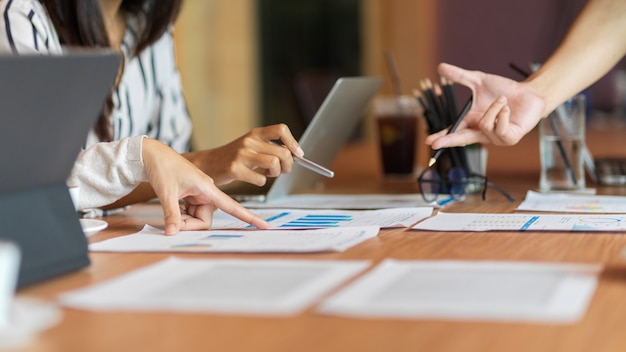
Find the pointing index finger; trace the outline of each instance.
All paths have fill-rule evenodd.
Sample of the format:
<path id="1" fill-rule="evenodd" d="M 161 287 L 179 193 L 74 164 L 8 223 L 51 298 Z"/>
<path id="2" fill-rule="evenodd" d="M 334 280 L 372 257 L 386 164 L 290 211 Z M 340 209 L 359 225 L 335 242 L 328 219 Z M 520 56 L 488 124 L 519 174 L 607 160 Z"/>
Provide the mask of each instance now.
<path id="1" fill-rule="evenodd" d="M 243 206 L 233 199 L 224 193 L 220 192 L 222 194 L 219 194 L 215 201 L 216 206 L 225 212 L 255 227 L 259 229 L 267 229 L 270 227 L 269 223 Z"/>

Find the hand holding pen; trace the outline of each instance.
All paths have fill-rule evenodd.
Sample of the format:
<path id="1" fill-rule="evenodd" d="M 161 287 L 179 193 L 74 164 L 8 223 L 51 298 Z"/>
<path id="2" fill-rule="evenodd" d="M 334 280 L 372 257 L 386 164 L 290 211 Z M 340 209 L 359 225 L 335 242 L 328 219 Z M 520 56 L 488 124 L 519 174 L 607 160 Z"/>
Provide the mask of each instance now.
<path id="1" fill-rule="evenodd" d="M 470 109 L 473 101 L 472 97 L 470 97 L 462 109 L 457 118 L 453 126 L 448 130 L 447 135 L 455 132 L 464 118 L 467 113 Z M 429 168 L 433 166 L 441 155 L 444 149 L 443 148 L 437 150 L 434 155 L 430 159 L 428 164 Z"/>
<path id="2" fill-rule="evenodd" d="M 291 133 L 287 125 L 283 124 L 277 124 L 255 128 L 231 142 L 220 147 L 192 152 L 185 155 L 188 159 L 212 178 L 217 185 L 224 185 L 234 181 L 239 181 L 259 186 L 266 184 L 268 178 L 277 177 L 281 174 L 290 172 L 294 163 L 294 156 L 299 157 L 305 155 L 298 142 Z M 281 146 L 270 143 L 272 141 L 278 141 Z"/>
<path id="3" fill-rule="evenodd" d="M 455 133 L 447 134 L 447 131 L 442 131 L 429 135 L 424 141 L 435 149 L 448 148 L 456 146 L 463 146 L 475 143 L 492 143 L 496 145 L 512 145 L 516 143 L 536 126 L 543 113 L 544 105 L 544 100 L 531 86 L 508 78 L 483 72 L 466 70 L 459 67 L 447 64 L 439 64 L 438 71 L 440 75 L 455 83 L 461 84 L 467 87 L 472 91 L 473 101 L 471 109 L 464 118 L 464 122 Z"/>

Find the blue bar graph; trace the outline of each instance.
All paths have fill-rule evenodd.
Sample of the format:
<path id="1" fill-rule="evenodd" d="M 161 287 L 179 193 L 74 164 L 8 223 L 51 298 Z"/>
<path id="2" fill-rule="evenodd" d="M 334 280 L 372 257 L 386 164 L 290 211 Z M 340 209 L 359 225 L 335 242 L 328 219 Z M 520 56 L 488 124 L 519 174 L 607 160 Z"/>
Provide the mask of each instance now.
<path id="1" fill-rule="evenodd" d="M 318 215 L 310 214 L 284 224 L 280 227 L 291 228 L 301 228 L 306 227 L 310 228 L 331 227 L 340 227 L 342 222 L 347 222 L 352 221 L 353 217 L 349 215 L 342 215 L 322 214 Z"/>

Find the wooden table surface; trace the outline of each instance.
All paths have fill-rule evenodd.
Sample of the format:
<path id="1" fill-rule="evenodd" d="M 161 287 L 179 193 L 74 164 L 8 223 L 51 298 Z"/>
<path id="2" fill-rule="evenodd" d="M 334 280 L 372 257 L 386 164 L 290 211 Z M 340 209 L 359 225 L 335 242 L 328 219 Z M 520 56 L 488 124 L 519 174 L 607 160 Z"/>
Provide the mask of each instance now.
<path id="1" fill-rule="evenodd" d="M 425 320 L 363 319 L 325 316 L 315 313 L 314 307 L 298 315 L 283 318 L 225 315 L 119 312 L 98 313 L 73 309 L 63 309 L 64 318 L 60 324 L 42 333 L 24 350 L 32 351 L 382 351 L 626 351 L 626 262 L 621 253 L 626 244 L 626 236 L 622 234 L 511 232 L 467 233 L 459 232 L 424 232 L 395 229 L 381 231 L 379 236 L 341 253 L 307 254 L 176 254 L 188 258 L 230 258 L 349 259 L 368 260 L 376 263 L 388 258 L 401 259 L 429 259 L 527 261 L 573 263 L 600 263 L 605 266 L 589 308 L 582 320 L 572 324 L 552 324 L 465 322 Z M 162 260 L 170 255 L 157 253 L 91 253 L 92 264 L 86 269 L 19 290 L 19 296 L 53 300 L 58 294 L 110 279 L 134 269 Z M 376 153 L 373 145 L 353 145 L 346 148 L 335 163 L 337 177 L 325 185 L 324 192 L 334 193 L 385 192 L 396 193 L 419 192 L 414 179 L 384 179 L 374 158 L 362 158 Z M 509 202 L 496 191 L 489 189 L 485 203 L 477 196 L 470 196 L 464 201 L 445 208 L 450 212 L 512 212 L 527 190 L 536 188 L 538 177 L 535 173 L 494 172 L 488 176 L 516 196 L 517 202 Z M 162 225 L 160 207 L 154 203 L 132 206 L 127 212 L 106 218 L 110 228 L 90 238 L 94 241 L 135 232 L 145 224 Z M 597 188 L 600 194 L 626 194 L 625 188 Z"/>

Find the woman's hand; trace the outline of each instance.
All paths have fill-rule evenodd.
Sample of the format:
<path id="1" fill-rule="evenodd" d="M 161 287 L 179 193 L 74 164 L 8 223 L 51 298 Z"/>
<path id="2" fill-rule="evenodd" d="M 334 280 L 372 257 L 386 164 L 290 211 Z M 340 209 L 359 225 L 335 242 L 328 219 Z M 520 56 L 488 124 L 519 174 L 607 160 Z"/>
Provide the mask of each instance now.
<path id="1" fill-rule="evenodd" d="M 163 209 L 165 224 L 165 235 L 172 235 L 182 230 L 201 230 L 210 228 L 214 211 L 219 208 L 225 212 L 260 229 L 265 229 L 269 227 L 268 223 L 242 206 L 216 187 L 212 179 L 175 151 L 162 143 L 145 137 L 142 144 L 142 152 L 144 167 L 148 181 L 152 187 L 160 201 Z M 183 206 L 178 202 L 182 199 L 184 202 Z"/>
<path id="2" fill-rule="evenodd" d="M 513 145 L 519 142 L 523 136 L 530 132 L 543 116 L 545 103 L 543 98 L 527 84 L 518 82 L 507 78 L 478 71 L 470 71 L 451 65 L 443 63 L 438 66 L 439 74 L 453 82 L 467 86 L 472 91 L 473 99 L 473 105 L 455 132 L 446 136 L 447 130 L 440 131 L 427 137 L 425 142 L 436 149 L 467 145 L 474 143 L 492 143 L 498 145 Z"/>
<path id="3" fill-rule="evenodd" d="M 216 184 L 221 185 L 229 183 L 236 180 L 262 186 L 266 183 L 268 177 L 276 177 L 283 173 L 287 173 L 291 171 L 293 164 L 293 159 L 292 155 L 303 156 L 303 151 L 285 124 L 277 124 L 270 126 L 255 128 L 248 133 L 230 143 L 214 149 L 188 153 L 185 156 L 214 180 Z M 271 143 L 278 140 L 282 142 L 283 146 Z"/>

